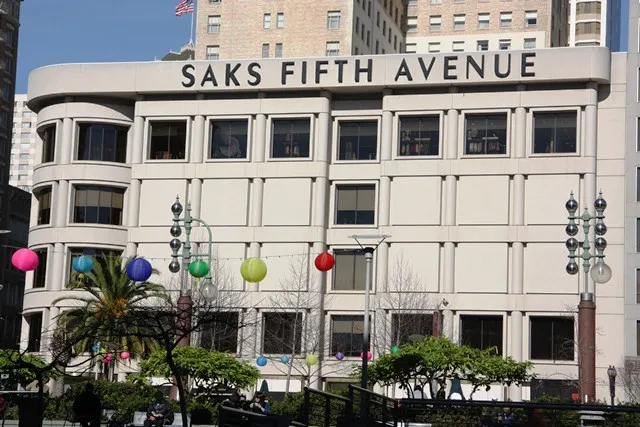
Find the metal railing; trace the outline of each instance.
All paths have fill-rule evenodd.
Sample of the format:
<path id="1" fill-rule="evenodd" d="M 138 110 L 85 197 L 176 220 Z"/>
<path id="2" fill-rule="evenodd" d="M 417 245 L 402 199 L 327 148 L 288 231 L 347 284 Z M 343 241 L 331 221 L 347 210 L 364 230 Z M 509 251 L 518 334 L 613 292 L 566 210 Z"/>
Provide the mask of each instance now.
<path id="1" fill-rule="evenodd" d="M 358 423 L 362 425 L 360 406 L 364 403 L 367 409 L 367 416 L 366 425 L 389 426 L 398 427 L 400 408 L 398 400 L 371 391 L 354 385 L 349 385 L 349 403 L 347 407 L 350 418 L 355 424 Z"/>
<path id="2" fill-rule="evenodd" d="M 302 421 L 303 426 L 332 427 L 351 427 L 349 411 L 351 400 L 347 398 L 318 390 L 312 389 L 305 387 L 304 392 L 304 403 Z"/>

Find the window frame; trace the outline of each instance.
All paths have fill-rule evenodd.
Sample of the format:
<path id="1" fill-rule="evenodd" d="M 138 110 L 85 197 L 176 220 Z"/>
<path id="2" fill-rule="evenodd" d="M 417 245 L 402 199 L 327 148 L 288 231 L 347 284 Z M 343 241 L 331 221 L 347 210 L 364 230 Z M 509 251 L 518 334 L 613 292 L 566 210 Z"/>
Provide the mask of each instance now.
<path id="1" fill-rule="evenodd" d="M 479 12 L 477 16 L 477 24 L 478 22 L 477 29 L 480 30 L 489 30 L 490 28 L 490 15 L 492 15 L 488 12 Z"/>
<path id="2" fill-rule="evenodd" d="M 279 343 L 273 345 L 278 345 L 283 346 L 278 350 L 288 350 L 284 352 L 268 352 L 265 348 L 265 340 L 267 328 L 265 327 L 268 315 L 281 316 L 292 316 L 291 323 L 295 323 L 296 309 L 284 309 L 277 310 L 277 308 L 269 309 L 261 310 L 261 320 L 260 325 L 261 333 L 260 346 L 261 354 L 272 356 L 281 355 L 288 355 L 293 354 L 297 356 L 302 355 L 305 349 L 304 337 L 306 330 L 307 314 L 305 309 L 297 309 L 301 328 L 296 330 L 296 336 L 293 337 L 294 341 L 293 348 L 286 348 L 291 346 L 283 340 Z M 279 321 L 286 324 L 286 318 Z M 293 335 L 293 327 L 289 332 Z"/>
<path id="3" fill-rule="evenodd" d="M 193 121 L 191 117 L 177 116 L 158 116 L 145 120 L 144 141 L 145 141 L 144 152 L 145 153 L 143 163 L 165 164 L 168 163 L 188 163 L 190 158 L 192 125 Z M 184 157 L 183 159 L 154 159 L 150 158 L 151 152 L 152 123 L 156 122 L 184 122 L 186 127 Z"/>
<path id="4" fill-rule="evenodd" d="M 210 61 L 220 60 L 220 46 L 218 45 L 207 45 L 205 48 L 205 60 Z M 218 56 L 214 58 L 209 56 L 213 56 L 213 54 L 210 54 L 210 47 L 212 50 L 215 49 L 217 50 L 216 56 Z"/>
<path id="5" fill-rule="evenodd" d="M 74 120 L 74 133 L 73 137 L 74 143 L 74 162 L 85 163 L 107 163 L 123 165 L 124 164 L 130 163 L 127 157 L 132 138 L 131 130 L 132 126 L 132 122 L 126 122 L 107 120 L 101 120 L 100 121 L 86 120 Z M 80 159 L 80 137 L 81 133 L 80 126 L 82 125 L 112 126 L 116 128 L 126 128 L 126 139 L 124 149 L 124 161 L 120 162 L 116 160 L 98 160 Z M 116 140 L 115 151 L 115 158 L 117 158 L 117 142 Z M 103 147 L 102 151 L 104 151 L 104 139 L 103 142 Z"/>
<path id="6" fill-rule="evenodd" d="M 44 322 L 44 313 L 41 311 L 35 311 L 24 314 L 29 317 L 28 323 L 29 327 L 27 343 L 27 351 L 33 353 L 40 353 L 42 350 L 42 338 Z M 32 324 L 34 315 L 39 317 L 39 337 L 34 337 L 32 332 L 34 324 Z"/>
<path id="7" fill-rule="evenodd" d="M 526 125 L 529 130 L 527 133 L 526 140 L 527 150 L 530 157 L 577 157 L 581 156 L 582 146 L 582 118 L 581 109 L 578 107 L 561 107 L 541 108 L 531 108 L 527 115 L 527 123 Z M 564 113 L 562 112 L 576 113 L 576 151 L 572 153 L 534 153 L 535 143 L 535 114 L 538 113 Z"/>
<path id="8" fill-rule="evenodd" d="M 507 12 L 499 12 L 499 28 L 503 29 L 508 28 L 512 28 L 513 26 L 513 12 L 509 11 L 505 11 Z M 504 19 L 504 18 L 508 18 L 509 19 Z"/>
<path id="9" fill-rule="evenodd" d="M 330 10 L 328 11 L 327 12 L 327 29 L 330 30 L 336 30 L 340 29 L 341 23 L 341 11 L 339 10 Z M 337 21 L 337 26 L 331 26 L 331 25 L 336 23 Z M 336 18 L 337 16 L 337 20 L 336 22 Z"/>
<path id="10" fill-rule="evenodd" d="M 373 164 L 380 163 L 381 152 L 381 118 L 379 114 L 374 116 L 333 116 L 332 157 L 335 164 Z M 340 148 L 340 124 L 350 122 L 354 123 L 361 122 L 376 122 L 376 158 L 374 159 L 355 160 L 351 159 L 339 160 Z"/>
<path id="11" fill-rule="evenodd" d="M 240 353 L 241 343 L 241 337 L 240 330 L 238 327 L 228 326 L 235 331 L 235 350 L 230 352 L 221 348 L 214 350 L 234 355 L 238 355 Z M 228 309 L 230 310 L 222 310 L 207 314 L 210 316 L 212 315 L 231 316 L 235 315 L 237 319 L 236 318 L 238 326 L 242 320 L 243 312 L 240 310 Z M 207 349 L 207 347 L 202 345 L 202 341 L 204 334 L 212 329 L 211 326 L 219 324 L 221 322 L 212 322 L 199 333 L 197 347 Z M 214 349 L 215 348 L 216 338 L 216 334 L 213 333 L 211 338 Z M 223 338 L 227 339 L 228 337 Z"/>
<path id="12" fill-rule="evenodd" d="M 39 141 L 42 145 L 41 153 L 39 161 L 39 164 L 43 164 L 54 163 L 57 161 L 56 148 L 57 142 L 59 136 L 58 127 L 58 123 L 55 121 L 44 123 L 37 127 L 36 133 Z M 50 151 L 51 153 L 50 157 L 45 157 L 46 153 L 43 140 L 42 135 L 46 130 L 52 128 L 54 129 L 53 134 L 54 137 L 52 146 Z"/>
<path id="13" fill-rule="evenodd" d="M 208 15 L 207 20 L 207 34 L 217 34 L 221 32 L 221 15 Z M 212 19 L 216 20 L 214 19 L 217 18 L 217 24 L 216 22 L 212 23 Z M 215 31 L 210 31 L 213 29 L 218 29 Z"/>
<path id="14" fill-rule="evenodd" d="M 290 162 L 313 161 L 314 157 L 314 150 L 315 146 L 314 142 L 315 130 L 315 122 L 313 114 L 276 114 L 274 115 L 270 115 L 267 120 L 267 134 L 269 139 L 267 146 L 268 151 L 265 156 L 266 160 L 270 162 Z M 309 157 L 273 157 L 274 137 L 274 121 L 287 120 L 305 120 L 309 120 Z"/>
<path id="15" fill-rule="evenodd" d="M 211 162 L 218 163 L 222 162 L 226 163 L 231 162 L 250 162 L 252 157 L 251 154 L 253 146 L 253 117 L 250 115 L 232 115 L 228 116 L 205 116 L 205 129 L 204 136 L 206 143 L 204 149 L 205 151 L 204 156 L 205 162 Z M 214 122 L 239 121 L 244 121 L 247 120 L 247 132 L 246 155 L 244 158 L 216 158 L 210 157 L 212 144 L 214 142 L 211 140 L 212 134 L 212 126 Z"/>
<path id="16" fill-rule="evenodd" d="M 578 349 L 576 344 L 577 336 L 577 332 L 576 328 L 577 324 L 577 319 L 575 315 L 568 315 L 561 313 L 540 312 L 531 315 L 527 315 L 528 331 L 528 348 L 527 359 L 535 363 L 553 362 L 555 364 L 569 364 L 569 365 L 577 363 Z M 559 359 L 555 358 L 549 359 L 532 359 L 531 352 L 533 347 L 532 342 L 532 319 L 536 319 L 539 318 L 546 319 L 548 318 L 573 320 L 573 350 L 571 359 Z M 552 337 L 552 347 L 553 345 L 553 335 Z"/>
<path id="17" fill-rule="evenodd" d="M 378 181 L 368 180 L 348 181 L 344 181 L 334 181 L 331 187 L 330 211 L 332 214 L 332 218 L 330 228 L 370 228 L 378 226 L 379 205 L 379 188 Z M 346 186 L 352 187 L 365 186 L 374 186 L 374 219 L 373 224 L 337 224 L 338 190 L 339 187 L 344 187 Z"/>
<path id="18" fill-rule="evenodd" d="M 393 133 L 394 148 L 392 155 L 392 159 L 397 160 L 424 159 L 442 159 L 443 157 L 444 146 L 443 142 L 444 126 L 444 114 L 442 110 L 428 110 L 424 111 L 409 111 L 405 112 L 397 111 L 394 116 Z M 407 117 L 405 118 L 418 117 L 438 117 L 438 155 L 400 155 L 400 142 L 399 140 L 401 132 L 401 119 Z"/>
<path id="19" fill-rule="evenodd" d="M 124 259 L 125 252 L 125 248 L 116 246 L 88 245 L 81 245 L 69 244 L 66 249 L 66 269 L 63 276 L 64 289 L 67 289 L 67 285 L 73 280 L 73 261 L 74 257 L 85 255 L 96 258 L 96 262 L 101 262 L 97 259 L 101 257 L 95 255 L 91 255 L 83 250 L 89 249 L 94 251 L 115 252 L 120 252 L 119 257 Z"/>
<path id="20" fill-rule="evenodd" d="M 335 289 L 336 281 L 336 274 L 338 270 L 335 265 L 328 277 L 326 293 L 343 294 L 362 294 L 367 291 L 364 288 L 367 284 L 363 283 L 363 289 L 355 289 L 355 285 L 352 289 Z M 336 246 L 331 248 L 335 258 L 336 257 L 342 254 L 347 255 L 362 255 L 364 260 L 364 252 L 362 248 L 350 246 Z M 372 269 L 371 290 L 373 293 L 375 286 L 375 282 L 376 270 L 375 266 Z M 372 261 L 375 264 L 375 252 Z M 348 254 L 344 252 L 353 252 Z M 364 264 L 366 269 L 366 260 Z M 366 279 L 363 276 L 363 282 Z"/>
<path id="21" fill-rule="evenodd" d="M 480 311 L 471 312 L 467 311 L 463 311 L 459 313 L 458 320 L 459 341 L 463 344 L 463 331 L 462 327 L 463 323 L 463 317 L 472 318 L 493 318 L 489 320 L 493 320 L 499 318 L 501 319 L 501 328 L 500 332 L 501 336 L 501 342 L 498 354 L 499 357 L 505 356 L 508 349 L 506 344 L 507 330 L 507 320 L 503 313 Z M 485 347 L 485 349 L 492 348 L 490 347 Z"/>
<path id="22" fill-rule="evenodd" d="M 510 109 L 479 109 L 477 110 L 466 110 L 462 111 L 462 120 L 459 120 L 459 127 L 458 131 L 462 138 L 460 138 L 459 153 L 463 153 L 458 157 L 463 158 L 477 158 L 481 159 L 488 158 L 506 158 L 510 157 L 511 151 L 511 146 L 512 134 L 511 130 L 512 122 L 512 114 Z M 506 152 L 503 154 L 467 154 L 466 149 L 467 142 L 466 133 L 467 116 L 492 115 L 501 115 L 506 113 Z"/>
<path id="23" fill-rule="evenodd" d="M 30 248 L 37 254 L 41 251 L 45 251 L 44 263 L 38 254 L 38 257 L 40 261 L 38 267 L 31 272 L 31 278 L 30 283 L 31 285 L 29 289 L 34 290 L 47 290 L 47 275 L 50 263 L 49 259 L 52 252 L 50 251 L 48 246 L 41 246 Z M 41 286 L 35 286 L 37 278 L 36 275 L 41 272 L 39 271 L 43 264 L 44 264 L 44 272 L 42 274 L 42 278 L 43 282 Z"/>
<path id="24" fill-rule="evenodd" d="M 44 185 L 32 190 L 33 195 L 36 199 L 37 203 L 36 226 L 50 226 L 52 218 L 52 202 L 54 197 L 53 192 L 53 185 Z M 48 190 L 49 197 L 48 220 L 45 222 L 41 222 L 41 206 L 40 196 L 41 196 L 40 192 L 46 191 Z"/>
<path id="25" fill-rule="evenodd" d="M 395 341 L 396 323 L 395 319 L 400 319 L 403 316 L 421 316 L 430 317 L 430 324 L 431 332 L 423 336 L 434 336 L 434 332 L 433 328 L 434 324 L 434 318 L 439 315 L 437 310 L 433 311 L 421 310 L 422 311 L 412 310 L 394 309 L 396 310 L 390 310 L 388 314 L 388 322 L 389 328 L 388 332 L 390 340 L 389 343 L 393 346 L 400 346 L 409 343 L 408 339 L 412 334 L 407 335 L 407 342 L 399 342 Z M 398 328 L 403 328 L 409 322 L 401 322 L 398 320 Z"/>
<path id="26" fill-rule="evenodd" d="M 70 190 L 71 202 L 70 216 L 67 226 L 92 227 L 103 227 L 110 228 L 114 227 L 121 228 L 125 228 L 128 226 L 124 223 L 126 211 L 126 205 L 127 187 L 118 184 L 114 185 L 110 184 L 106 186 L 104 183 L 86 182 L 71 182 L 71 192 Z M 122 194 L 121 224 L 118 225 L 109 223 L 108 224 L 97 222 L 80 222 L 76 221 L 76 200 L 78 187 L 94 187 L 124 190 Z M 109 209 L 114 209 L 112 205 Z"/>
<path id="27" fill-rule="evenodd" d="M 358 317 L 362 319 L 363 325 L 363 336 L 364 334 L 364 323 L 365 315 L 361 312 L 328 312 L 327 319 L 328 325 L 326 325 L 326 329 L 328 332 L 328 348 L 330 353 L 334 354 L 339 351 L 343 353 L 345 357 L 344 360 L 360 360 L 360 353 L 362 353 L 362 348 L 354 350 L 352 347 L 350 351 L 343 350 L 342 352 L 340 348 L 334 346 L 334 331 L 333 324 L 334 318 L 341 318 L 345 321 L 347 317 Z M 371 313 L 369 325 L 374 325 L 373 320 L 375 317 L 375 313 Z M 352 319 L 352 322 L 358 320 Z M 352 330 L 353 332 L 353 323 L 352 325 Z M 352 331 L 351 335 L 353 335 Z"/>

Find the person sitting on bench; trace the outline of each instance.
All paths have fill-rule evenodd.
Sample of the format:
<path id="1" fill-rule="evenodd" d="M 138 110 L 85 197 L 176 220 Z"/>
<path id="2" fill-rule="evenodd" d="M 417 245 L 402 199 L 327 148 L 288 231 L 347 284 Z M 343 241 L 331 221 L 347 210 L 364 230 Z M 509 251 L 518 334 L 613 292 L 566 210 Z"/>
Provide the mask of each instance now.
<path id="1" fill-rule="evenodd" d="M 173 424 L 174 420 L 174 414 L 170 403 L 165 400 L 164 395 L 161 391 L 157 391 L 155 395 L 155 402 L 150 405 L 147 411 L 147 418 L 144 422 L 144 427 L 162 427 Z"/>

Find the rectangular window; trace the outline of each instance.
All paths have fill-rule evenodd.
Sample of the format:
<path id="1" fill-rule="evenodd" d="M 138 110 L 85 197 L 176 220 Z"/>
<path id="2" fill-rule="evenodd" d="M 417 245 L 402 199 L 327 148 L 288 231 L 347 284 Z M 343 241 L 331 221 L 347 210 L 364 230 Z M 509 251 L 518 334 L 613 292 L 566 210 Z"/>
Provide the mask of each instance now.
<path id="1" fill-rule="evenodd" d="M 281 43 L 276 43 L 275 48 L 275 57 L 278 58 L 282 57 L 283 55 L 283 44 Z"/>
<path id="2" fill-rule="evenodd" d="M 356 17 L 355 24 L 355 33 L 358 34 L 359 34 L 360 28 L 359 17 Z"/>
<path id="3" fill-rule="evenodd" d="M 637 341 L 636 346 L 637 347 L 636 351 L 636 355 L 639 356 L 640 356 L 640 321 L 637 321 L 636 324 L 636 337 Z"/>
<path id="4" fill-rule="evenodd" d="M 392 316 L 392 335 L 391 346 L 398 346 L 412 342 L 416 340 L 421 341 L 427 336 L 433 335 L 433 314 L 394 313 Z"/>
<path id="5" fill-rule="evenodd" d="M 209 159 L 243 159 L 247 158 L 248 124 L 248 120 L 213 120 L 210 129 L 211 135 L 210 140 Z"/>
<path id="6" fill-rule="evenodd" d="M 543 153 L 576 153 L 577 129 L 577 113 L 575 112 L 562 112 L 534 113 L 534 153 L 538 154 Z"/>
<path id="7" fill-rule="evenodd" d="M 337 225 L 355 224 L 362 225 L 371 225 L 375 223 L 375 185 L 338 185 L 336 188 L 336 216 L 335 220 Z"/>
<path id="8" fill-rule="evenodd" d="M 530 359 L 535 360 L 565 360 L 570 361 L 574 360 L 574 319 L 567 317 L 531 317 L 530 322 Z"/>
<path id="9" fill-rule="evenodd" d="M 30 128 L 32 127 L 32 123 L 30 122 L 23 122 L 22 125 L 23 128 Z"/>
<path id="10" fill-rule="evenodd" d="M 73 260 L 78 257 L 83 256 L 91 257 L 94 261 L 102 267 L 103 271 L 107 268 L 107 264 L 110 259 L 118 258 L 122 258 L 122 250 L 116 250 L 88 247 L 75 247 L 70 249 L 70 255 L 69 257 L 70 261 L 68 266 L 69 272 L 70 282 L 77 282 L 82 280 L 87 284 L 92 283 L 85 275 L 83 279 L 78 272 L 73 269 Z"/>
<path id="11" fill-rule="evenodd" d="M 28 340 L 27 351 L 32 352 L 39 352 L 41 349 L 41 341 L 42 329 L 43 317 L 42 313 L 33 313 L 28 315 L 29 331 Z"/>
<path id="12" fill-rule="evenodd" d="M 51 203 L 52 187 L 46 187 L 34 191 L 34 195 L 38 202 L 38 208 L 37 225 L 44 225 L 50 223 L 51 215 Z"/>
<path id="13" fill-rule="evenodd" d="M 512 13 L 510 12 L 501 12 L 500 15 L 500 27 L 503 28 L 510 28 L 512 25 Z"/>
<path id="14" fill-rule="evenodd" d="M 506 40 L 499 40 L 499 49 L 502 50 L 509 50 L 511 47 L 511 40 Z"/>
<path id="15" fill-rule="evenodd" d="M 277 28 L 282 29 L 280 28 L 284 28 L 284 13 L 277 13 Z"/>
<path id="16" fill-rule="evenodd" d="M 534 38 L 526 38 L 524 39 L 523 48 L 526 49 L 535 49 L 536 47 L 536 39 Z"/>
<path id="17" fill-rule="evenodd" d="M 29 154 L 27 153 L 21 153 L 19 156 L 20 159 L 29 159 Z"/>
<path id="18" fill-rule="evenodd" d="M 47 264 L 48 253 L 47 248 L 39 248 L 34 250 L 38 257 L 39 262 L 38 267 L 34 270 L 33 275 L 32 288 L 45 288 L 46 284 Z"/>
<path id="19" fill-rule="evenodd" d="M 327 42 L 326 45 L 326 56 L 338 56 L 340 53 L 340 43 L 338 42 Z M 364 35 L 364 31 L 363 29 L 363 33 Z"/>
<path id="20" fill-rule="evenodd" d="M 25 149 L 29 149 L 31 148 L 31 144 L 29 143 L 20 143 L 20 149 L 24 150 Z"/>
<path id="21" fill-rule="evenodd" d="M 331 316 L 331 353 L 335 354 L 339 352 L 344 354 L 347 357 L 358 357 L 363 349 L 364 316 L 335 315 L 337 316 Z"/>
<path id="22" fill-rule="evenodd" d="M 207 46 L 206 51 L 206 59 L 209 60 L 219 60 L 220 58 L 220 49 L 218 45 L 213 45 L 211 46 Z"/>
<path id="23" fill-rule="evenodd" d="M 268 14 L 264 14 L 263 21 L 263 28 L 266 29 L 270 29 L 271 27 L 271 17 L 270 13 L 266 13 Z"/>
<path id="24" fill-rule="evenodd" d="M 78 126 L 79 133 L 77 159 L 83 161 L 100 161 L 125 163 L 126 161 L 128 127 L 107 124 L 91 123 L 80 123 Z"/>
<path id="25" fill-rule="evenodd" d="M 507 140 L 507 113 L 499 114 L 475 114 L 466 116 L 465 131 L 466 137 L 465 154 L 470 155 L 502 155 L 506 154 Z"/>
<path id="26" fill-rule="evenodd" d="M 330 29 L 339 29 L 340 27 L 341 13 L 340 11 L 329 11 L 327 15 L 327 28 Z"/>
<path id="27" fill-rule="evenodd" d="M 574 380 L 561 380 L 539 379 L 532 379 L 530 382 L 531 401 L 541 401 L 541 399 L 549 399 L 550 397 L 565 402 L 569 402 L 573 400 L 573 395 L 579 395 L 578 382 Z"/>
<path id="28" fill-rule="evenodd" d="M 31 137 L 31 133 L 29 132 L 22 132 L 20 135 L 21 138 L 23 139 L 27 139 Z"/>
<path id="29" fill-rule="evenodd" d="M 503 316 L 482 316 L 460 315 L 461 344 L 482 350 L 495 348 L 498 355 L 502 355 L 503 347 Z"/>
<path id="30" fill-rule="evenodd" d="M 636 269 L 636 304 L 640 304 L 640 269 Z"/>
<path id="31" fill-rule="evenodd" d="M 488 13 L 481 13 L 479 14 L 478 15 L 478 29 L 488 29 L 490 26 L 490 14 Z"/>
<path id="32" fill-rule="evenodd" d="M 302 312 L 294 313 L 277 312 L 279 313 L 264 313 L 263 318 L 263 354 L 301 354 L 302 330 L 304 325 Z"/>
<path id="33" fill-rule="evenodd" d="M 42 163 L 53 162 L 54 160 L 56 137 L 56 125 L 50 125 L 40 129 L 38 133 L 42 141 Z"/>
<path id="34" fill-rule="evenodd" d="M 429 21 L 430 31 L 437 31 L 441 30 L 441 24 L 442 20 L 441 15 L 437 15 L 435 16 L 430 16 Z"/>
<path id="35" fill-rule="evenodd" d="M 383 21 L 383 36 L 386 36 L 386 32 L 387 26 L 386 21 Z"/>
<path id="36" fill-rule="evenodd" d="M 239 312 L 217 312 L 209 315 L 209 319 L 205 321 L 205 325 L 201 334 L 200 347 L 219 352 L 225 352 L 233 354 L 237 353 L 238 349 Z"/>
<path id="37" fill-rule="evenodd" d="M 274 119 L 272 122 L 272 149 L 271 158 L 309 158 L 310 154 L 310 119 Z"/>
<path id="38" fill-rule="evenodd" d="M 417 46 L 416 43 L 407 43 L 405 47 L 405 52 L 408 53 L 416 53 Z"/>
<path id="39" fill-rule="evenodd" d="M 636 151 L 639 152 L 640 152 L 640 116 L 637 120 L 636 127 Z M 640 85 L 639 88 L 640 90 Z"/>
<path id="40" fill-rule="evenodd" d="M 152 121 L 150 124 L 150 140 L 149 159 L 155 160 L 180 159 L 185 159 L 186 141 L 186 131 L 187 125 L 185 121 Z"/>
<path id="41" fill-rule="evenodd" d="M 408 16 L 407 19 L 407 32 L 413 32 L 417 31 L 418 23 L 418 18 L 415 16 Z"/>
<path id="42" fill-rule="evenodd" d="M 440 42 L 429 42 L 428 45 L 428 52 L 431 53 L 436 53 L 440 52 Z"/>
<path id="43" fill-rule="evenodd" d="M 363 249 L 334 249 L 335 265 L 333 272 L 333 290 L 346 291 L 361 291 L 365 290 L 365 276 L 366 272 L 365 255 Z"/>
<path id="44" fill-rule="evenodd" d="M 463 30 L 465 26 L 465 15 L 463 14 L 457 14 L 459 15 L 454 15 L 454 30 Z"/>
<path id="45" fill-rule="evenodd" d="M 537 25 L 537 11 L 526 11 L 525 14 L 525 26 L 528 27 L 536 27 Z"/>
<path id="46" fill-rule="evenodd" d="M 440 129 L 439 116 L 404 116 L 399 119 L 399 127 L 398 156 L 435 156 L 439 155 L 439 149 Z"/>
<path id="47" fill-rule="evenodd" d="M 489 47 L 489 44 L 487 40 L 481 40 L 477 41 L 477 50 L 480 51 L 487 51 Z"/>
<path id="48" fill-rule="evenodd" d="M 262 43 L 262 58 L 269 58 L 270 52 L 270 46 L 268 43 L 264 43 L 263 45 Z"/>
<path id="49" fill-rule="evenodd" d="M 360 122 L 343 121 L 339 123 L 339 135 L 338 160 L 375 160 L 377 156 L 377 130 L 378 126 L 376 121 L 364 121 Z"/>
<path id="50" fill-rule="evenodd" d="M 452 51 L 455 52 L 460 52 L 464 51 L 464 41 L 454 41 L 452 44 Z"/>
<path id="51" fill-rule="evenodd" d="M 637 218 L 636 221 L 636 252 L 640 253 L 640 218 Z"/>
<path id="52" fill-rule="evenodd" d="M 213 16 L 209 16 L 208 19 L 208 33 L 210 34 L 215 33 L 219 33 L 220 32 L 221 22 L 221 16 L 219 15 L 215 15 Z"/>
<path id="53" fill-rule="evenodd" d="M 121 188 L 87 185 L 75 186 L 74 205 L 74 212 L 73 223 L 84 223 L 114 225 L 122 225 L 123 198 L 124 198 L 125 189 Z"/>

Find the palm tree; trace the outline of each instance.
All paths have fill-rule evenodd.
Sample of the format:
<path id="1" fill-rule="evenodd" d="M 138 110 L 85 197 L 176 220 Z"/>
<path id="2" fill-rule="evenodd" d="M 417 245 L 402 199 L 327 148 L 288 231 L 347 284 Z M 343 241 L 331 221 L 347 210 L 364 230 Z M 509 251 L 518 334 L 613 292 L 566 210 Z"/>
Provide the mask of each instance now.
<path id="1" fill-rule="evenodd" d="M 165 288 L 161 285 L 148 282 L 134 282 L 127 275 L 126 266 L 133 258 L 125 259 L 115 256 L 97 260 L 92 257 L 93 269 L 83 275 L 77 275 L 66 288 L 75 291 L 82 291 L 82 293 L 56 299 L 53 304 L 63 301 L 73 302 L 71 308 L 62 312 L 58 320 L 59 326 L 72 333 L 87 335 L 76 345 L 76 352 L 81 353 L 99 343 L 101 347 L 109 350 L 126 351 L 133 357 L 144 354 L 154 346 L 151 340 L 135 336 L 149 336 L 143 333 L 136 334 L 136 329 L 140 328 L 136 313 L 140 308 L 141 303 L 148 299 L 165 298 Z"/>

